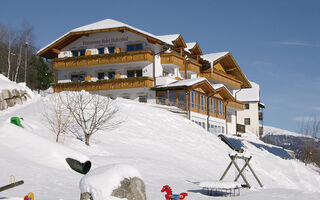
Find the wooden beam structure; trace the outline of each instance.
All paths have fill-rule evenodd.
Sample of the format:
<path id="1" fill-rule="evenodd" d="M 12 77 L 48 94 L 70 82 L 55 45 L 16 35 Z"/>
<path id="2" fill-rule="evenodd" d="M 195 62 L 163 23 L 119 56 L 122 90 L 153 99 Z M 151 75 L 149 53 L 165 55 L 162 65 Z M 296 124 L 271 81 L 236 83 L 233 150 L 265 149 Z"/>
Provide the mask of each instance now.
<path id="1" fill-rule="evenodd" d="M 220 177 L 220 181 L 222 181 L 229 170 L 231 168 L 232 164 L 234 165 L 238 172 L 238 174 L 235 179 L 234 181 L 236 181 L 239 179 L 240 175 L 244 181 L 249 188 L 251 188 L 251 186 L 247 180 L 244 174 L 243 173 L 246 167 L 248 166 L 253 175 L 257 181 L 259 183 L 260 187 L 264 187 L 263 186 L 261 182 L 251 167 L 249 163 L 252 157 L 253 156 L 247 157 L 243 156 L 239 156 L 238 154 L 233 155 L 229 154 L 231 161 L 224 172 L 221 178 Z M 237 159 L 241 159 L 245 161 L 245 165 L 240 169 L 236 162 Z"/>

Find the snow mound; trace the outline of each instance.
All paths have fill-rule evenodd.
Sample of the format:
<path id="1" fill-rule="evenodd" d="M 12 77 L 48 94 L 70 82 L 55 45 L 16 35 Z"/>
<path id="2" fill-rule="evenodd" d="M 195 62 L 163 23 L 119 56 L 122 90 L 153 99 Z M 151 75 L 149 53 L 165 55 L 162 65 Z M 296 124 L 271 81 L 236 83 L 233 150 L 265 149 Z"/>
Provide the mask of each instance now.
<path id="1" fill-rule="evenodd" d="M 95 200 L 101 200 L 110 199 L 111 194 L 113 190 L 118 188 L 121 184 L 120 183 L 123 179 L 128 178 L 138 177 L 138 178 L 142 179 L 142 177 L 138 170 L 129 165 L 119 164 L 117 165 L 110 165 L 98 168 L 92 170 L 85 176 L 81 179 L 79 187 L 80 187 L 81 193 L 90 192 Z"/>
<path id="2" fill-rule="evenodd" d="M 7 141 L 1 144 L 9 149 L 13 149 L 17 153 L 23 154 L 27 158 L 32 161 L 37 163 L 48 167 L 52 167 L 62 169 L 69 169 L 69 167 L 65 160 L 68 157 L 76 159 L 80 161 L 80 162 L 84 162 L 88 160 L 88 157 L 80 153 L 54 141 L 55 140 L 51 141 L 32 133 L 30 129 L 28 131 L 28 126 L 24 123 L 25 128 L 22 128 L 15 125 L 9 123 L 8 119 L 6 124 L 0 127 L 0 141 Z"/>
<path id="3" fill-rule="evenodd" d="M 11 81 L 6 77 L 2 74 L 0 74 L 0 92 L 4 89 L 12 90 L 13 89 L 24 90 L 33 98 L 37 96 L 39 96 L 38 95 L 34 93 L 31 89 L 27 87 L 25 83 L 18 83 Z"/>

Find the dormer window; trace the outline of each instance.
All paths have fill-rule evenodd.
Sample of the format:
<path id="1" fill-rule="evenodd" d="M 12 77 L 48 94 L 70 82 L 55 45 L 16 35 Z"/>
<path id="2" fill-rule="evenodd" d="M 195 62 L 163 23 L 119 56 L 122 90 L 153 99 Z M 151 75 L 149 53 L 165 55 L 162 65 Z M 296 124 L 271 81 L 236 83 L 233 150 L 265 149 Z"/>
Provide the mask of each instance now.
<path id="1" fill-rule="evenodd" d="M 134 51 L 139 51 L 143 50 L 143 45 L 141 44 L 130 44 L 132 45 L 127 45 L 127 52 Z"/>
<path id="2" fill-rule="evenodd" d="M 98 51 L 99 55 L 104 54 L 105 54 L 105 48 L 98 48 Z"/>

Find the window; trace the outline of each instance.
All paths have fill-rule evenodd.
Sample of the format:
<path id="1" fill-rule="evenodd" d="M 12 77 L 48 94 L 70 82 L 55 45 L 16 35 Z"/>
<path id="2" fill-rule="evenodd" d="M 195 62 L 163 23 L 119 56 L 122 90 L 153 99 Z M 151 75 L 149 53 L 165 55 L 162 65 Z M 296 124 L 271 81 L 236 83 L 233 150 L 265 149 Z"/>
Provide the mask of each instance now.
<path id="1" fill-rule="evenodd" d="M 201 109 L 201 101 L 200 94 L 197 94 L 198 98 L 198 109 Z"/>
<path id="2" fill-rule="evenodd" d="M 225 109 L 223 101 L 222 103 L 222 114 L 224 117 L 225 113 Z"/>
<path id="3" fill-rule="evenodd" d="M 139 102 L 146 103 L 147 103 L 147 96 L 139 96 Z"/>
<path id="4" fill-rule="evenodd" d="M 214 106 L 213 109 L 215 114 L 216 112 L 216 99 L 214 97 L 213 102 L 214 100 L 213 104 Z"/>
<path id="5" fill-rule="evenodd" d="M 115 47 L 108 47 L 108 51 L 111 55 L 112 54 L 115 52 Z"/>
<path id="6" fill-rule="evenodd" d="M 142 73 L 142 69 L 138 70 L 133 70 L 127 71 L 127 77 L 129 78 L 138 77 L 142 77 L 143 76 Z"/>
<path id="7" fill-rule="evenodd" d="M 127 52 L 134 51 L 139 51 L 143 50 L 143 48 L 142 44 L 130 44 L 132 45 L 127 45 Z"/>
<path id="8" fill-rule="evenodd" d="M 76 50 L 72 51 L 72 56 L 75 57 L 80 56 L 84 56 L 86 51 L 86 49 L 81 49 L 83 50 Z"/>
<path id="9" fill-rule="evenodd" d="M 85 74 L 72 74 L 71 77 L 71 81 L 74 82 L 81 82 L 85 81 Z"/>
<path id="10" fill-rule="evenodd" d="M 186 96 L 185 92 L 180 92 L 182 91 L 178 92 L 178 99 L 179 103 L 181 103 L 185 104 L 186 100 Z"/>
<path id="11" fill-rule="evenodd" d="M 245 125 L 250 125 L 250 118 L 245 118 L 244 121 Z"/>
<path id="12" fill-rule="evenodd" d="M 168 99 L 170 104 L 175 104 L 176 102 L 176 92 L 169 92 L 169 98 Z"/>
<path id="13" fill-rule="evenodd" d="M 222 133 L 224 133 L 224 127 L 222 125 Z"/>
<path id="14" fill-rule="evenodd" d="M 99 72 L 98 75 L 98 80 L 103 80 L 105 75 L 104 72 Z"/>
<path id="15" fill-rule="evenodd" d="M 160 104 L 165 104 L 166 98 L 166 93 L 158 93 L 158 100 Z"/>
<path id="16" fill-rule="evenodd" d="M 132 71 L 127 71 L 127 77 L 130 78 L 135 77 L 134 74 L 134 70 L 130 70 Z"/>
<path id="17" fill-rule="evenodd" d="M 245 105 L 245 109 L 249 109 L 249 104 L 247 102 Z"/>
<path id="18" fill-rule="evenodd" d="M 191 107 L 194 108 L 194 93 L 192 92 L 190 93 L 191 99 Z"/>
<path id="19" fill-rule="evenodd" d="M 72 51 L 72 55 L 73 57 L 77 57 L 78 55 L 78 51 Z"/>
<path id="20" fill-rule="evenodd" d="M 105 53 L 105 49 L 103 48 L 98 48 L 98 51 L 100 55 Z"/>
<path id="21" fill-rule="evenodd" d="M 108 78 L 112 80 L 113 79 L 115 79 L 115 72 L 109 72 L 108 74 Z"/>
<path id="22" fill-rule="evenodd" d="M 79 50 L 80 54 L 80 56 L 84 56 L 86 51 L 85 49 L 81 49 L 83 50 Z"/>
<path id="23" fill-rule="evenodd" d="M 201 110 L 204 110 L 204 106 L 203 97 L 201 94 Z"/>

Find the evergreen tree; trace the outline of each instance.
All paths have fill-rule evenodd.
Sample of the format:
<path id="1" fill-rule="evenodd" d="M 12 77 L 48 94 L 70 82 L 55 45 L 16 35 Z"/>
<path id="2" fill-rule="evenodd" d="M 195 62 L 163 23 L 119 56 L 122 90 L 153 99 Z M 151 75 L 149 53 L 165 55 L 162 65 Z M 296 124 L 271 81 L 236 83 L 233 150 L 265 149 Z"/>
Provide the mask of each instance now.
<path id="1" fill-rule="evenodd" d="M 36 75 L 37 81 L 36 88 L 41 90 L 45 90 L 49 88 L 51 83 L 52 83 L 53 78 L 53 74 L 51 70 L 50 69 L 50 64 L 43 59 L 43 58 L 33 55 L 31 59 L 31 66 L 32 64 L 35 70 L 36 68 L 37 72 L 37 77 Z"/>

